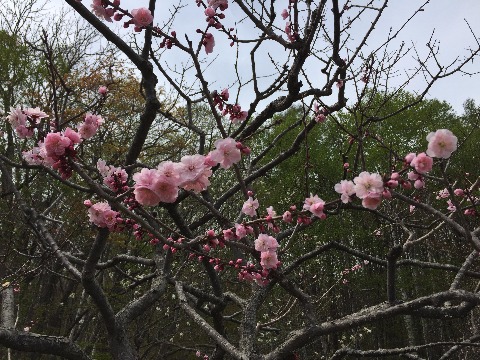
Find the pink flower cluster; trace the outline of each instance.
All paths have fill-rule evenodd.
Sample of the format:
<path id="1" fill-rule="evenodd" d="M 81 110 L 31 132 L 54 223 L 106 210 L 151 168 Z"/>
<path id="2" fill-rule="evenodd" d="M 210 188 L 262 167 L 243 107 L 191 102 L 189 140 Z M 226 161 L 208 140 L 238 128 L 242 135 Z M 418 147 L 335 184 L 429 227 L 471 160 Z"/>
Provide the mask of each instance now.
<path id="1" fill-rule="evenodd" d="M 113 191 L 116 192 L 127 191 L 129 187 L 127 186 L 127 182 L 128 176 L 125 170 L 119 167 L 110 166 L 106 165 L 105 161 L 101 159 L 97 160 L 97 168 L 102 176 L 103 178 L 103 183 Z"/>
<path id="2" fill-rule="evenodd" d="M 308 198 L 306 198 L 303 207 L 303 209 L 309 211 L 317 217 L 323 220 L 324 219 L 326 218 L 326 214 L 323 212 L 325 204 L 325 202 L 316 195 L 312 195 Z"/>
<path id="3" fill-rule="evenodd" d="M 480 200 L 480 198 L 476 197 L 472 195 L 469 189 L 457 188 L 453 190 L 453 194 L 457 197 L 464 198 L 471 203 L 471 206 L 465 208 L 464 215 L 471 216 L 477 216 L 476 206 Z M 450 198 L 450 194 L 449 190 L 445 188 L 444 190 L 439 191 L 436 197 L 436 200 L 447 199 L 447 210 L 453 212 L 457 211 L 457 208 L 453 202 Z"/>
<path id="4" fill-rule="evenodd" d="M 255 241 L 255 250 L 261 252 L 261 266 L 265 269 L 275 269 L 278 267 L 279 263 L 276 252 L 279 245 L 278 244 L 277 240 L 273 237 L 266 234 L 260 234 Z"/>
<path id="5" fill-rule="evenodd" d="M 362 172 L 353 181 L 343 180 L 339 183 L 335 185 L 335 191 L 341 195 L 341 202 L 346 203 L 351 202 L 351 196 L 355 194 L 358 198 L 362 199 L 362 205 L 366 208 L 374 210 L 380 205 L 382 198 L 391 198 L 390 192 L 387 188 L 396 188 L 400 183 L 404 189 L 410 189 L 412 186 L 411 180 L 415 189 L 420 189 L 425 186 L 424 175 L 431 171 L 433 167 L 433 157 L 444 158 L 449 158 L 453 152 L 457 147 L 457 137 L 450 131 L 445 129 L 441 129 L 431 133 L 427 136 L 428 146 L 428 150 L 419 154 L 411 153 L 405 156 L 404 165 L 413 167 L 415 171 L 410 171 L 407 176 L 409 181 L 401 179 L 400 174 L 396 172 L 392 173 L 390 179 L 384 183 L 382 177 L 378 174 L 371 174 L 368 172 Z M 449 210 L 453 212 L 453 205 L 449 203 Z"/>
<path id="6" fill-rule="evenodd" d="M 143 28 L 149 25 L 153 22 L 153 17 L 149 9 L 143 7 L 141 8 L 132 10 L 131 13 L 133 17 L 133 22 L 136 28 L 139 29 Z"/>
<path id="7" fill-rule="evenodd" d="M 17 134 L 20 138 L 29 138 L 33 136 L 34 130 L 40 123 L 42 119 L 46 118 L 49 116 L 38 108 L 26 108 L 22 110 L 22 108 L 18 106 L 15 108 L 11 108 L 10 114 L 7 116 L 7 120 L 15 130 Z"/>
<path id="8" fill-rule="evenodd" d="M 51 132 L 46 135 L 44 139 L 39 141 L 37 145 L 30 150 L 23 152 L 23 158 L 28 164 L 35 165 L 43 165 L 58 170 L 64 179 L 69 178 L 72 174 L 71 166 L 68 159 L 75 159 L 76 155 L 75 145 L 81 143 L 83 139 L 88 139 L 97 131 L 98 127 L 103 121 L 100 116 L 87 114 L 84 123 L 78 126 L 78 133 L 70 128 L 66 128 L 63 132 Z M 13 109 L 8 118 L 9 123 L 18 128 L 19 138 L 25 134 L 22 129 L 26 128 L 28 137 L 33 136 L 33 131 L 43 118 L 48 116 L 37 108 L 21 110 L 19 107 Z M 27 119 L 31 125 L 25 126 Z"/>
<path id="9" fill-rule="evenodd" d="M 216 149 L 211 152 L 206 156 L 200 155 L 192 155 L 184 156 L 179 163 L 169 161 L 163 162 L 158 165 L 157 169 L 143 169 L 138 173 L 134 174 L 133 178 L 135 182 L 134 190 L 135 198 L 140 204 L 147 206 L 155 206 L 161 202 L 172 203 L 176 201 L 178 194 L 180 188 L 196 192 L 200 192 L 207 189 L 210 183 L 209 178 L 212 174 L 211 167 L 219 164 L 222 168 L 227 169 L 241 159 L 241 152 L 237 147 L 237 143 L 232 138 L 226 138 L 215 141 Z"/>
<path id="10" fill-rule="evenodd" d="M 87 113 L 85 117 L 84 122 L 78 125 L 77 128 L 79 133 L 83 139 L 90 139 L 97 131 L 99 127 L 104 121 L 101 116 L 89 113 Z"/>
<path id="11" fill-rule="evenodd" d="M 92 11 L 96 16 L 108 22 L 112 22 L 112 16 L 114 21 L 121 21 L 125 15 L 121 12 L 117 12 L 118 8 L 120 5 L 120 0 L 114 0 L 110 3 L 109 1 L 103 0 L 92 0 L 92 6 L 91 4 Z M 149 9 L 144 7 L 140 8 L 131 10 L 131 19 L 125 22 L 123 26 L 127 29 L 132 23 L 134 26 L 134 30 L 138 32 L 152 23 L 154 18 Z"/>
<path id="12" fill-rule="evenodd" d="M 323 123 L 326 119 L 327 114 L 328 116 L 328 110 L 324 108 L 322 108 L 320 109 L 319 105 L 316 101 L 314 104 L 314 108 L 315 120 L 317 123 Z"/>
<path id="13" fill-rule="evenodd" d="M 202 42 L 205 48 L 206 55 L 207 54 L 209 54 L 213 52 L 213 49 L 215 45 L 214 35 L 208 32 L 204 34 L 203 40 Z"/>
<path id="14" fill-rule="evenodd" d="M 229 98 L 229 93 L 228 89 L 224 89 L 219 93 L 216 91 L 212 92 L 212 96 L 215 104 L 221 112 L 223 116 L 230 115 L 230 119 L 234 124 L 242 122 L 246 119 L 248 115 L 248 111 L 242 111 L 241 106 L 237 104 L 234 105 L 225 103 Z"/>
<path id="15" fill-rule="evenodd" d="M 225 14 L 221 13 L 217 13 L 215 8 L 211 7 L 207 7 L 205 10 L 204 14 L 206 15 L 206 20 L 209 26 L 211 26 L 217 29 L 221 29 L 222 25 L 218 19 L 223 19 L 225 18 Z"/>
<path id="16" fill-rule="evenodd" d="M 245 214 L 251 217 L 257 216 L 256 215 L 256 211 L 258 208 L 259 207 L 259 203 L 257 199 L 254 200 L 252 197 L 249 197 L 247 201 L 245 201 L 242 207 L 242 209 L 241 211 Z"/>
<path id="17" fill-rule="evenodd" d="M 101 228 L 107 228 L 110 230 L 116 230 L 119 224 L 120 224 L 124 221 L 119 217 L 119 212 L 112 210 L 110 206 L 107 202 L 100 202 L 93 205 L 88 200 L 83 203 L 89 207 L 88 212 L 90 222 Z"/>
<path id="18" fill-rule="evenodd" d="M 92 4 L 91 5 L 92 11 L 96 16 L 109 22 L 112 22 L 112 18 L 115 14 L 115 8 L 113 7 L 109 7 L 110 5 L 107 1 L 103 0 L 92 0 Z M 114 0 L 113 5 L 118 7 L 120 4 L 120 0 Z"/>
<path id="19" fill-rule="evenodd" d="M 371 173 L 364 171 L 359 174 L 359 176 L 355 177 L 353 181 L 343 180 L 340 183 L 336 184 L 334 188 L 337 193 L 341 194 L 341 199 L 343 203 L 347 203 L 351 201 L 351 196 L 355 194 L 358 198 L 362 199 L 362 206 L 369 209 L 374 210 L 379 206 L 383 197 L 391 197 L 390 192 L 384 189 L 384 183 L 380 174 L 376 173 Z"/>
<path id="20" fill-rule="evenodd" d="M 299 33 L 295 32 L 293 25 L 290 21 L 287 21 L 285 27 L 285 32 L 289 41 L 291 42 L 295 42 L 298 38 L 298 34 Z"/>
<path id="21" fill-rule="evenodd" d="M 228 7 L 228 0 L 209 0 L 208 2 L 208 6 L 213 8 L 215 10 L 218 8 L 222 11 L 226 10 Z"/>
<path id="22" fill-rule="evenodd" d="M 43 142 L 39 141 L 38 146 L 33 148 L 32 150 L 23 152 L 23 157 L 28 164 L 35 165 L 43 165 L 51 167 L 59 171 L 59 172 L 65 180 L 72 175 L 72 170 L 68 160 L 68 158 L 75 159 L 76 155 L 75 144 L 79 144 L 82 140 L 79 134 L 68 127 L 64 132 L 58 132 L 48 133 Z"/>
<path id="23" fill-rule="evenodd" d="M 241 160 L 241 152 L 235 140 L 231 138 L 226 138 L 217 140 L 214 144 L 216 149 L 209 153 L 207 157 L 212 161 L 217 164 L 219 164 L 221 168 L 226 169 L 230 168 L 234 164 Z"/>

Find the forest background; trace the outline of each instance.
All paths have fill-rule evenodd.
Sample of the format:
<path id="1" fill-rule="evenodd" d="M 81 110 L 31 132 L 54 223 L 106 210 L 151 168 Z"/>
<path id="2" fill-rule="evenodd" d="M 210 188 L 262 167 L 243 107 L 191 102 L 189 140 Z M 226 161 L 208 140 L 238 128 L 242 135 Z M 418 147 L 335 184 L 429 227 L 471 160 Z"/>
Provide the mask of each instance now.
<path id="1" fill-rule="evenodd" d="M 3 120 L 1 144 L 2 198 L 0 205 L 2 302 L 0 337 L 6 359 L 171 359 L 201 357 L 215 359 L 332 359 L 349 358 L 474 359 L 478 358 L 479 251 L 478 176 L 479 107 L 472 98 L 479 89 L 465 85 L 465 92 L 449 90 L 464 98 L 463 110 L 427 95 L 451 75 L 475 79 L 480 44 L 467 19 L 464 33 L 470 40 L 462 53 L 447 62 L 434 32 L 426 45 L 399 41 L 411 18 L 429 12 L 428 1 L 413 7 L 400 26 L 389 30 L 376 26 L 388 2 L 293 1 L 278 5 L 265 1 L 234 1 L 207 17 L 204 12 L 217 2 L 192 2 L 154 12 L 155 0 L 144 4 L 154 15 L 153 25 L 119 30 L 91 12 L 89 2 L 64 1 L 73 11 L 52 17 L 34 0 L 18 6 L 4 1 L 0 33 L 0 62 L 2 110 L 5 119 L 15 107 L 42 109 L 50 119 L 32 123 L 33 138 L 20 137 L 13 123 Z M 210 184 L 201 189 L 182 188 L 175 199 L 152 206 L 130 202 L 138 185 L 134 177 L 142 168 L 154 170 L 161 161 L 181 162 L 184 156 L 212 153 L 221 138 L 234 138 L 243 158 L 231 166 L 211 165 Z M 104 120 L 93 137 L 84 139 L 62 163 L 71 170 L 71 177 L 46 163 L 30 164 L 22 154 L 50 134 L 77 128 L 87 113 L 99 114 Z M 458 137 L 458 148 L 449 159 L 437 159 L 431 174 L 417 173 L 424 185 L 417 189 L 406 154 L 426 151 L 428 133 L 447 128 Z M 380 207 L 366 208 L 356 196 L 344 204 L 333 187 L 342 180 L 352 180 L 365 171 L 380 174 L 393 200 L 385 194 Z M 254 241 L 264 232 L 278 241 L 278 266 L 264 266 Z M 93 222 L 84 201 L 107 202 L 118 214 L 112 227 Z M 110 187 L 97 163 L 101 158 L 110 166 L 125 168 L 124 190 Z M 316 194 L 324 200 L 326 220 L 304 207 L 304 201 Z M 133 15 L 133 6 L 100 1 L 100 6 L 124 14 L 120 26 Z M 261 203 L 253 217 L 241 209 L 250 197 Z M 202 25 L 200 33 L 183 25 L 187 18 Z M 208 52 L 206 40 L 209 32 L 215 37 L 215 47 Z M 368 38 L 373 31 L 384 35 L 383 41 Z M 399 189 L 390 185 L 395 173 L 399 174 Z M 227 87 L 231 98 L 218 95 Z M 230 24 L 214 30 L 215 22 Z M 239 234 L 250 226 L 253 233 Z M 409 92 L 412 82 L 420 86 Z M 230 111 L 222 114 L 219 104 Z"/>

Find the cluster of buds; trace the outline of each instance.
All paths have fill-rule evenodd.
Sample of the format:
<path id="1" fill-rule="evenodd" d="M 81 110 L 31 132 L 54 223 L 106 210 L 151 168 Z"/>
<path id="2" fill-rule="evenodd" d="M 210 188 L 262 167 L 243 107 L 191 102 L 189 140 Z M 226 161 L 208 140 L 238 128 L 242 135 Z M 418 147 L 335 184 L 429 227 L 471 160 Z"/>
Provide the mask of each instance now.
<path id="1" fill-rule="evenodd" d="M 327 116 L 329 112 L 328 111 L 324 106 L 322 109 L 316 101 L 313 106 L 313 108 L 315 116 L 315 121 L 318 123 L 322 123 L 326 120 L 326 116 Z"/>
<path id="2" fill-rule="evenodd" d="M 229 98 L 229 93 L 228 89 L 224 89 L 219 93 L 216 90 L 211 93 L 214 103 L 218 108 L 221 112 L 222 116 L 226 116 L 229 115 L 231 120 L 234 124 L 242 122 L 246 119 L 248 115 L 248 111 L 242 111 L 241 106 L 237 104 L 228 104 L 227 102 Z"/>
<path id="3" fill-rule="evenodd" d="M 116 10 L 117 10 L 120 4 L 120 0 L 115 0 L 111 3 L 105 0 L 93 0 L 92 5 L 91 3 L 92 12 L 98 17 L 105 20 L 105 21 L 112 22 L 112 16 L 118 22 L 121 18 L 121 14 L 116 14 Z M 120 15 L 120 19 L 119 16 L 117 16 Z"/>
<path id="4" fill-rule="evenodd" d="M 165 48 L 170 49 L 175 45 L 176 41 L 176 31 L 172 31 L 171 34 L 172 38 L 166 38 L 165 36 L 160 44 L 160 48 Z"/>
<path id="5" fill-rule="evenodd" d="M 221 29 L 222 25 L 218 19 L 223 19 L 225 18 L 225 14 L 221 13 L 217 13 L 216 11 L 217 10 L 212 7 L 207 7 L 205 10 L 204 14 L 206 15 L 206 21 L 208 25 L 213 27 L 217 29 Z"/>
<path id="6" fill-rule="evenodd" d="M 349 281 L 345 277 L 351 273 L 353 273 L 357 272 L 363 268 L 363 266 L 370 264 L 368 260 L 364 260 L 363 263 L 363 264 L 358 263 L 353 266 L 354 267 L 348 268 L 347 268 L 341 271 L 342 281 L 343 284 L 347 284 Z"/>
<path id="7" fill-rule="evenodd" d="M 285 32 L 289 41 L 291 42 L 295 42 L 296 41 L 299 39 L 299 35 L 294 29 L 294 28 L 293 24 L 289 21 L 287 21 L 286 24 L 285 28 Z"/>
<path id="8" fill-rule="evenodd" d="M 11 113 L 7 116 L 7 120 L 15 130 L 19 138 L 29 138 L 33 136 L 35 129 L 39 129 L 41 126 L 41 120 L 49 116 L 38 108 L 27 108 L 23 109 L 17 106 L 17 108 L 11 108 Z"/>

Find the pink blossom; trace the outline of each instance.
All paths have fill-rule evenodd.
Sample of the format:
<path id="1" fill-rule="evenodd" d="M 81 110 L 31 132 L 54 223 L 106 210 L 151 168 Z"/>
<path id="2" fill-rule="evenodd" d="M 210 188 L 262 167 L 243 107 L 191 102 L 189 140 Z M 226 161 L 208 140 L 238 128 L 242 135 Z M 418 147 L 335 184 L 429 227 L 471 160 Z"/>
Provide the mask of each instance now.
<path id="1" fill-rule="evenodd" d="M 133 179 L 136 183 L 134 187 L 134 192 L 135 198 L 141 205 L 148 206 L 152 206 L 157 205 L 160 201 L 160 197 L 153 189 L 153 184 L 157 181 L 158 175 L 156 170 L 148 169 L 143 168 L 140 172 L 133 175 Z"/>
<path id="2" fill-rule="evenodd" d="M 417 172 L 421 174 L 424 174 L 432 170 L 433 163 L 433 159 L 424 153 L 420 153 L 411 161 L 410 166 L 414 167 Z"/>
<path id="3" fill-rule="evenodd" d="M 77 144 L 82 142 L 80 135 L 69 127 L 67 127 L 64 132 L 64 136 L 70 139 L 73 144 Z"/>
<path id="4" fill-rule="evenodd" d="M 211 167 L 218 165 L 218 162 L 214 161 L 211 157 L 211 153 L 210 153 L 205 156 L 204 165 Z"/>
<path id="5" fill-rule="evenodd" d="M 228 8 L 228 0 L 209 0 L 208 3 L 208 5 L 216 10 L 218 8 L 220 8 L 221 11 L 223 11 Z"/>
<path id="6" fill-rule="evenodd" d="M 116 167 L 110 166 L 106 175 L 104 176 L 103 183 L 115 192 L 122 191 L 124 186 L 125 186 L 128 176 L 125 170 L 119 167 Z"/>
<path id="7" fill-rule="evenodd" d="M 89 207 L 88 212 L 89 216 L 89 220 L 97 226 L 102 228 L 106 228 L 113 229 L 117 222 L 117 216 L 120 214 L 117 212 L 112 210 L 109 204 L 105 202 L 99 202 Z"/>
<path id="8" fill-rule="evenodd" d="M 177 186 L 179 185 L 180 181 L 179 164 L 171 161 L 164 161 L 159 164 L 157 168 L 158 170 L 158 174 L 162 175 L 165 177 L 165 181 Z"/>
<path id="9" fill-rule="evenodd" d="M 444 189 L 439 191 L 436 197 L 436 199 L 439 199 L 448 198 L 450 195 L 448 191 L 448 189 Z"/>
<path id="10" fill-rule="evenodd" d="M 32 150 L 22 152 L 22 156 L 23 158 L 28 164 L 33 165 L 42 165 L 44 160 L 44 159 L 41 153 L 41 149 L 39 147 L 35 147 L 31 149 Z M 47 154 L 43 154 L 44 156 Z"/>
<path id="11" fill-rule="evenodd" d="M 205 50 L 206 54 L 212 53 L 215 45 L 215 41 L 212 33 L 207 33 L 204 35 L 203 44 L 205 46 Z"/>
<path id="12" fill-rule="evenodd" d="M 293 42 L 295 39 L 294 35 L 293 37 L 292 35 L 292 31 L 291 27 L 292 23 L 289 21 L 287 21 L 284 30 L 287 35 L 288 39 Z"/>
<path id="13" fill-rule="evenodd" d="M 407 178 L 412 181 L 414 181 L 418 179 L 419 177 L 420 179 L 420 175 L 412 171 L 411 171 L 407 174 Z"/>
<path id="14" fill-rule="evenodd" d="M 281 13 L 282 19 L 285 20 L 288 18 L 289 14 L 288 10 L 287 9 L 283 9 L 283 11 Z"/>
<path id="15" fill-rule="evenodd" d="M 105 96 L 107 94 L 108 90 L 109 89 L 105 86 L 100 86 L 98 89 L 98 93 L 103 96 Z"/>
<path id="16" fill-rule="evenodd" d="M 423 179 L 417 179 L 416 181 L 415 179 L 414 185 L 415 189 L 420 189 L 425 187 L 425 181 L 424 183 Z"/>
<path id="17" fill-rule="evenodd" d="M 471 216 L 475 216 L 476 214 L 476 210 L 473 208 L 468 208 L 470 209 L 466 209 L 464 212 L 464 215 Z"/>
<path id="18" fill-rule="evenodd" d="M 393 172 L 390 177 L 393 181 L 394 180 L 398 181 L 400 178 L 400 174 L 397 172 Z"/>
<path id="19" fill-rule="evenodd" d="M 163 176 L 159 176 L 151 188 L 161 201 L 159 202 L 170 203 L 175 202 L 178 196 L 179 189 L 177 186 L 173 185 Z"/>
<path id="20" fill-rule="evenodd" d="M 16 128 L 19 126 L 24 126 L 26 125 L 27 115 L 22 111 L 21 107 L 17 106 L 16 108 L 10 108 L 10 113 L 7 117 L 7 121 L 12 125 L 12 127 Z"/>
<path id="21" fill-rule="evenodd" d="M 256 250 L 260 252 L 270 251 L 274 251 L 278 248 L 278 244 L 277 240 L 273 237 L 266 234 L 259 234 L 258 238 L 255 241 L 255 250 Z"/>
<path id="22" fill-rule="evenodd" d="M 216 12 L 214 11 L 216 10 L 211 7 L 207 7 L 205 10 L 204 14 L 208 17 L 210 18 L 211 17 L 215 16 Z"/>
<path id="23" fill-rule="evenodd" d="M 261 255 L 261 266 L 265 269 L 276 269 L 278 266 L 279 261 L 278 263 L 277 253 L 268 251 L 266 252 L 262 252 Z"/>
<path id="24" fill-rule="evenodd" d="M 148 187 L 142 186 L 135 186 L 134 192 L 135 200 L 139 203 L 144 206 L 153 206 L 158 205 L 161 200 L 159 196 L 157 195 L 155 191 L 154 191 Z"/>
<path id="25" fill-rule="evenodd" d="M 410 164 L 412 160 L 416 157 L 416 154 L 414 153 L 410 153 L 406 155 L 404 159 L 407 164 Z"/>
<path id="26" fill-rule="evenodd" d="M 362 206 L 368 209 L 374 210 L 380 205 L 382 198 L 382 196 L 378 194 L 372 194 L 368 196 L 363 198 L 362 201 Z"/>
<path id="27" fill-rule="evenodd" d="M 412 184 L 410 182 L 406 181 L 402 183 L 402 187 L 407 190 L 411 189 L 412 188 Z"/>
<path id="28" fill-rule="evenodd" d="M 315 121 L 318 123 L 323 123 L 326 119 L 326 115 L 322 113 L 317 113 L 315 117 Z"/>
<path id="29" fill-rule="evenodd" d="M 303 209 L 309 211 L 316 216 L 322 219 L 326 218 L 324 213 L 323 213 L 325 202 L 316 195 L 312 195 L 308 198 L 306 198 L 304 204 Z"/>
<path id="30" fill-rule="evenodd" d="M 197 154 L 198 155 L 191 155 L 183 156 L 180 163 L 178 165 L 178 171 L 180 178 L 181 183 L 187 183 L 195 180 L 200 177 L 202 173 L 205 168 L 204 161 L 205 163 L 205 157 L 201 155 Z"/>
<path id="31" fill-rule="evenodd" d="M 102 176 L 103 177 L 109 176 L 108 175 L 108 173 L 110 169 L 110 166 L 106 165 L 106 163 L 104 160 L 100 159 L 97 162 L 96 166 L 98 171 L 99 171 Z"/>
<path id="32" fill-rule="evenodd" d="M 241 160 L 241 151 L 237 148 L 237 144 L 235 140 L 231 138 L 227 138 L 223 139 L 220 139 L 215 142 L 215 150 L 210 153 L 210 158 L 217 163 L 219 163 L 221 168 L 226 169 L 230 168 L 234 164 Z"/>
<path id="33" fill-rule="evenodd" d="M 305 199 L 303 207 L 303 210 L 310 210 L 310 207 L 314 204 L 319 203 L 317 202 L 322 202 L 324 201 L 317 196 L 319 195 L 316 195 L 310 194 L 310 197 Z"/>
<path id="34" fill-rule="evenodd" d="M 24 111 L 26 115 L 31 117 L 32 118 L 36 119 L 40 119 L 48 117 L 48 115 L 42 111 L 41 111 L 39 107 L 35 107 L 37 108 L 26 108 Z"/>
<path id="35" fill-rule="evenodd" d="M 259 205 L 259 203 L 257 199 L 254 200 L 252 197 L 249 197 L 247 201 L 245 201 L 242 207 L 242 212 L 247 215 L 252 217 L 256 216 L 256 209 L 258 209 Z"/>
<path id="36" fill-rule="evenodd" d="M 282 220 L 287 223 L 291 223 L 293 219 L 292 214 L 290 211 L 285 211 L 285 212 L 282 217 Z"/>
<path id="37" fill-rule="evenodd" d="M 312 205 L 311 204 L 309 211 L 317 217 L 323 220 L 324 218 L 325 220 L 326 216 L 324 212 L 323 213 L 324 207 L 324 201 L 316 203 Z"/>
<path id="38" fill-rule="evenodd" d="M 27 127 L 23 125 L 19 125 L 15 130 L 18 136 L 23 139 L 32 137 L 33 135 L 33 131 L 31 128 L 27 128 Z"/>
<path id="39" fill-rule="evenodd" d="M 463 189 L 459 188 L 458 188 L 454 190 L 454 194 L 457 196 L 460 196 L 461 197 L 465 195 L 465 191 Z"/>
<path id="40" fill-rule="evenodd" d="M 83 139 L 89 139 L 94 136 L 98 128 L 91 124 L 81 123 L 83 124 L 78 125 L 77 130 L 78 128 L 78 132 Z"/>
<path id="41" fill-rule="evenodd" d="M 233 229 L 225 229 L 227 230 L 223 230 L 224 239 L 227 240 L 233 240 L 235 239 L 235 235 L 232 230 Z"/>
<path id="42" fill-rule="evenodd" d="M 273 206 L 271 206 L 266 209 L 267 213 L 270 217 L 274 217 L 277 216 L 276 212 L 273 208 Z"/>
<path id="43" fill-rule="evenodd" d="M 242 122 L 247 119 L 248 114 L 247 110 L 246 112 L 241 110 L 241 106 L 237 104 L 231 106 L 229 113 L 230 115 L 230 121 L 235 124 Z"/>
<path id="44" fill-rule="evenodd" d="M 226 88 L 221 91 L 220 95 L 223 99 L 224 101 L 228 101 L 229 97 L 229 92 L 228 88 Z"/>
<path id="45" fill-rule="evenodd" d="M 361 199 L 371 196 L 375 197 L 382 194 L 384 186 L 383 185 L 383 181 L 380 175 L 376 173 L 372 174 L 364 171 L 359 174 L 359 176 L 354 178 L 356 196 Z"/>
<path id="46" fill-rule="evenodd" d="M 104 122 L 101 116 L 89 113 L 87 113 L 85 117 L 84 122 L 78 125 L 77 127 L 79 135 L 84 139 L 88 139 L 92 137 L 96 132 L 97 131 L 99 126 Z"/>
<path id="47" fill-rule="evenodd" d="M 198 177 L 190 181 L 186 181 L 181 182 L 181 185 L 179 186 L 188 191 L 193 191 L 197 193 L 199 193 L 202 191 L 206 190 L 207 188 L 210 184 L 209 178 L 212 174 L 212 171 L 210 167 L 206 166 L 204 166 Z"/>
<path id="48" fill-rule="evenodd" d="M 111 16 L 113 16 L 113 10 L 112 8 L 109 12 L 104 6 L 102 0 L 93 0 L 92 5 L 91 3 L 92 12 L 98 17 L 102 19 L 102 18 L 109 22 L 112 22 Z"/>
<path id="49" fill-rule="evenodd" d="M 84 122 L 88 124 L 91 124 L 98 127 L 99 126 L 104 122 L 103 118 L 99 115 L 94 114 L 90 113 L 87 113 L 85 117 Z"/>
<path id="50" fill-rule="evenodd" d="M 134 25 L 140 28 L 145 27 L 152 23 L 153 19 L 153 17 L 149 9 L 148 9 L 144 7 L 138 9 L 134 9 L 130 12 L 132 13 Z"/>
<path id="51" fill-rule="evenodd" d="M 45 138 L 45 147 L 47 156 L 54 157 L 54 158 L 65 154 L 66 148 L 70 146 L 72 142 L 69 138 L 64 136 L 57 132 L 55 133 L 49 133 Z"/>
<path id="52" fill-rule="evenodd" d="M 450 199 L 448 200 L 447 201 L 448 206 L 447 209 L 448 210 L 452 212 L 455 212 L 456 211 L 456 207 Z"/>
<path id="53" fill-rule="evenodd" d="M 388 186 L 390 188 L 394 188 L 398 187 L 398 182 L 397 180 L 389 179 L 391 180 L 387 181 L 386 186 Z"/>
<path id="54" fill-rule="evenodd" d="M 238 239 L 244 238 L 247 234 L 247 230 L 245 226 L 242 224 L 235 224 L 235 232 Z"/>
<path id="55" fill-rule="evenodd" d="M 177 166 L 178 173 L 180 177 L 180 181 L 178 185 L 186 190 L 191 190 L 195 192 L 200 192 L 206 189 L 210 183 L 209 178 L 212 174 L 211 168 L 205 164 L 206 157 L 202 155 L 196 154 L 198 155 L 191 155 L 182 157 L 181 162 Z"/>
<path id="56" fill-rule="evenodd" d="M 345 180 L 341 180 L 341 182 L 337 184 L 336 184 L 334 188 L 337 193 L 341 194 L 341 200 L 343 203 L 347 203 L 351 201 L 351 197 L 354 193 L 355 195 L 355 184 L 351 181 Z"/>
<path id="57" fill-rule="evenodd" d="M 428 148 L 426 152 L 429 156 L 433 157 L 442 158 L 449 158 L 453 152 L 457 149 L 457 143 L 458 139 L 452 132 L 446 129 L 439 129 L 435 133 L 431 132 L 427 137 L 428 144 Z"/>

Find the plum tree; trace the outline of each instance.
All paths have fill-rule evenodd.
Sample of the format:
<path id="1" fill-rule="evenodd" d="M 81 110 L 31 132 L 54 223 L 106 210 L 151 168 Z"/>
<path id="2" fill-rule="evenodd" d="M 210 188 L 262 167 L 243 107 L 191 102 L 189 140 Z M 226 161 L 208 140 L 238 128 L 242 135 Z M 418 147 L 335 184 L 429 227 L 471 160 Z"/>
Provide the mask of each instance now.
<path id="1" fill-rule="evenodd" d="M 428 11 L 427 3 L 414 9 L 403 25 L 386 33 L 377 48 L 367 46 L 386 12 L 388 1 L 372 0 L 362 5 L 347 0 L 289 1 L 200 0 L 158 8 L 155 0 L 142 7 L 117 0 L 65 1 L 115 51 L 81 60 L 88 43 L 76 40 L 56 48 L 47 32 L 42 33 L 42 46 L 30 45 L 41 57 L 43 91 L 23 98 L 24 104 L 8 104 L 0 166 L 4 197 L 10 201 L 1 225 L 11 234 L 3 236 L 2 305 L 0 343 L 21 359 L 23 352 L 80 360 L 108 358 L 120 360 L 196 357 L 215 359 L 292 359 L 362 357 L 449 358 L 475 356 L 479 338 L 475 313 L 480 302 L 475 282 L 480 276 L 475 267 L 480 248 L 478 214 L 478 174 L 462 172 L 463 148 L 479 135 L 471 111 L 458 122 L 447 104 L 423 98 L 438 80 L 464 70 L 480 51 L 478 44 L 448 65 L 442 65 L 437 42 L 430 40 L 423 55 L 416 47 L 391 49 L 411 18 Z M 394 89 L 389 86 L 402 59 L 414 54 L 415 66 Z M 404 90 L 419 75 L 425 79 L 425 88 L 414 96 Z"/>

